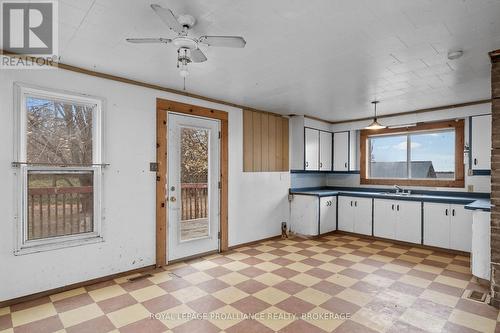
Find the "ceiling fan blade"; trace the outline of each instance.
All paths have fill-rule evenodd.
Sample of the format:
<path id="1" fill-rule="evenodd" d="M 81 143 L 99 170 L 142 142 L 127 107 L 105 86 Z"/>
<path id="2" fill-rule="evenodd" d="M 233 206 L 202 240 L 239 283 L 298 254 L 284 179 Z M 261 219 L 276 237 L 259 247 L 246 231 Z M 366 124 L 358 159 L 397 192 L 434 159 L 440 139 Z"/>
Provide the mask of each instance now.
<path id="1" fill-rule="evenodd" d="M 191 60 L 195 63 L 199 63 L 207 61 L 207 59 L 203 52 L 199 49 L 192 49 L 190 52 L 190 56 Z"/>
<path id="2" fill-rule="evenodd" d="M 167 43 L 171 42 L 171 39 L 161 38 L 127 38 L 126 40 L 127 42 L 140 44 L 145 43 Z"/>
<path id="3" fill-rule="evenodd" d="M 199 42 L 202 43 L 206 44 L 210 46 L 219 47 L 226 47 L 241 48 L 245 47 L 246 43 L 245 39 L 243 37 L 237 36 L 203 36 L 199 38 Z"/>
<path id="4" fill-rule="evenodd" d="M 183 30 L 183 28 L 176 18 L 171 10 L 169 9 L 164 8 L 159 5 L 155 4 L 152 4 L 151 7 L 164 23 L 172 30 L 180 34 Z"/>

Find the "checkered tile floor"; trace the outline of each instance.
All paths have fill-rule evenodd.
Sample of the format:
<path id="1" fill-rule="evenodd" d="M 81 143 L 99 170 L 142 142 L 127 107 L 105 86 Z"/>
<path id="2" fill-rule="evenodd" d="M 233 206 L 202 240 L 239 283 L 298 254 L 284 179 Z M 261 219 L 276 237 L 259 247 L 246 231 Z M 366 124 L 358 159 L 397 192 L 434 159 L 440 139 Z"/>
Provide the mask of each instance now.
<path id="1" fill-rule="evenodd" d="M 334 234 L 317 240 L 273 240 L 235 250 L 222 255 L 212 255 L 204 258 L 178 264 L 152 272 L 153 276 L 132 282 L 125 277 L 0 309 L 0 332 L 92 332 L 246 332 L 419 332 L 500 332 L 498 321 L 498 310 L 485 304 L 464 299 L 464 289 L 486 291 L 484 287 L 474 283 L 469 271 L 469 258 L 418 248 L 338 234 Z M 193 313 L 208 314 L 206 318 L 192 319 Z M 244 314 L 259 314 L 252 318 L 245 318 Z M 157 319 L 151 319 L 151 313 L 157 314 Z"/>

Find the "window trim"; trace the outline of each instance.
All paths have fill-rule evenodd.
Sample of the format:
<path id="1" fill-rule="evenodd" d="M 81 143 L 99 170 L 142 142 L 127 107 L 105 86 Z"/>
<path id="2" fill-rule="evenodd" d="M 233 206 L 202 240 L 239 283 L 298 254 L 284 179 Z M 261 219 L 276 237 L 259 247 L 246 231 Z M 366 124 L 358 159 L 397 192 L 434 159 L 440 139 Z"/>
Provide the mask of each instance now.
<path id="1" fill-rule="evenodd" d="M 15 194 L 16 208 L 15 222 L 16 230 L 14 254 L 20 255 L 76 246 L 103 241 L 103 196 L 102 177 L 103 169 L 101 165 L 104 157 L 103 130 L 104 123 L 103 118 L 104 99 L 97 97 L 60 90 L 45 88 L 23 83 L 14 82 L 14 116 L 15 122 L 14 161 L 26 162 L 27 152 L 26 121 L 27 117 L 26 102 L 26 96 L 32 96 L 84 104 L 91 104 L 95 105 L 92 122 L 92 165 L 86 166 L 41 166 L 24 164 L 15 169 L 14 173 L 17 177 Z M 27 202 L 28 188 L 27 180 L 29 171 L 42 171 L 60 173 L 75 171 L 93 171 L 93 232 L 51 237 L 41 239 L 27 240 Z"/>
<path id="2" fill-rule="evenodd" d="M 375 185 L 393 185 L 395 184 L 409 186 L 451 187 L 463 188 L 465 186 L 464 175 L 464 162 L 463 158 L 464 142 L 464 119 L 453 120 L 427 123 L 419 123 L 415 126 L 398 128 L 389 128 L 377 130 L 361 130 L 360 135 L 360 184 Z M 449 130 L 454 128 L 455 134 L 455 179 L 444 179 L 440 180 L 430 179 L 389 178 L 369 178 L 369 162 L 368 153 L 369 146 L 367 143 L 369 138 L 379 136 L 404 134 L 412 134 L 418 132 L 429 132 L 443 130 Z"/>

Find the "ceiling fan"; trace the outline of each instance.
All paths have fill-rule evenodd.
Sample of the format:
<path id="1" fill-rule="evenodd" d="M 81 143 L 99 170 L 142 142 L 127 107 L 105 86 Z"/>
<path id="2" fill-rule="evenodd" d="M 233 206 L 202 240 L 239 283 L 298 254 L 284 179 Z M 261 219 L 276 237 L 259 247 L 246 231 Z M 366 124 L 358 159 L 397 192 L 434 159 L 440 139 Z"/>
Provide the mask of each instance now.
<path id="1" fill-rule="evenodd" d="M 241 48 L 245 47 L 246 43 L 245 38 L 238 36 L 202 36 L 198 38 L 193 38 L 188 36 L 189 30 L 196 24 L 196 19 L 190 15 L 179 15 L 176 17 L 170 9 L 164 8 L 156 4 L 152 4 L 151 7 L 160 18 L 177 36 L 173 38 L 127 38 L 126 40 L 131 43 L 156 43 L 173 44 L 177 49 L 177 65 L 180 75 L 185 78 L 189 73 L 187 65 L 192 62 L 199 63 L 207 61 L 207 56 L 199 49 L 199 44 L 217 47 L 226 47 Z"/>

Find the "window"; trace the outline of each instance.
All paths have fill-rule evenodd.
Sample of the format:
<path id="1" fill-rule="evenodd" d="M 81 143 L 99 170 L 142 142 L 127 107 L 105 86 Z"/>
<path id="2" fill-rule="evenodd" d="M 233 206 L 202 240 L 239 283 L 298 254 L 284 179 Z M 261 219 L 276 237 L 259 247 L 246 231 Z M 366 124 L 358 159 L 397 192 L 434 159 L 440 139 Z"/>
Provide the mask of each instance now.
<path id="1" fill-rule="evenodd" d="M 426 186 L 445 186 L 464 187 L 463 142 L 463 120 L 457 121 L 423 124 L 412 127 L 387 129 L 376 131 L 363 130 L 361 134 L 361 150 L 364 154 L 361 165 L 361 183 L 366 184 L 380 184 L 387 185 L 392 184 Z"/>
<path id="2" fill-rule="evenodd" d="M 17 160 L 13 165 L 19 168 L 19 186 L 20 190 L 18 204 L 18 237 L 16 253 L 20 254 L 67 246 L 71 246 L 101 240 L 100 224 L 101 218 L 100 189 L 102 168 L 101 144 L 102 140 L 101 127 L 102 100 L 85 96 L 45 90 L 25 85 L 16 84 L 17 120 Z"/>

